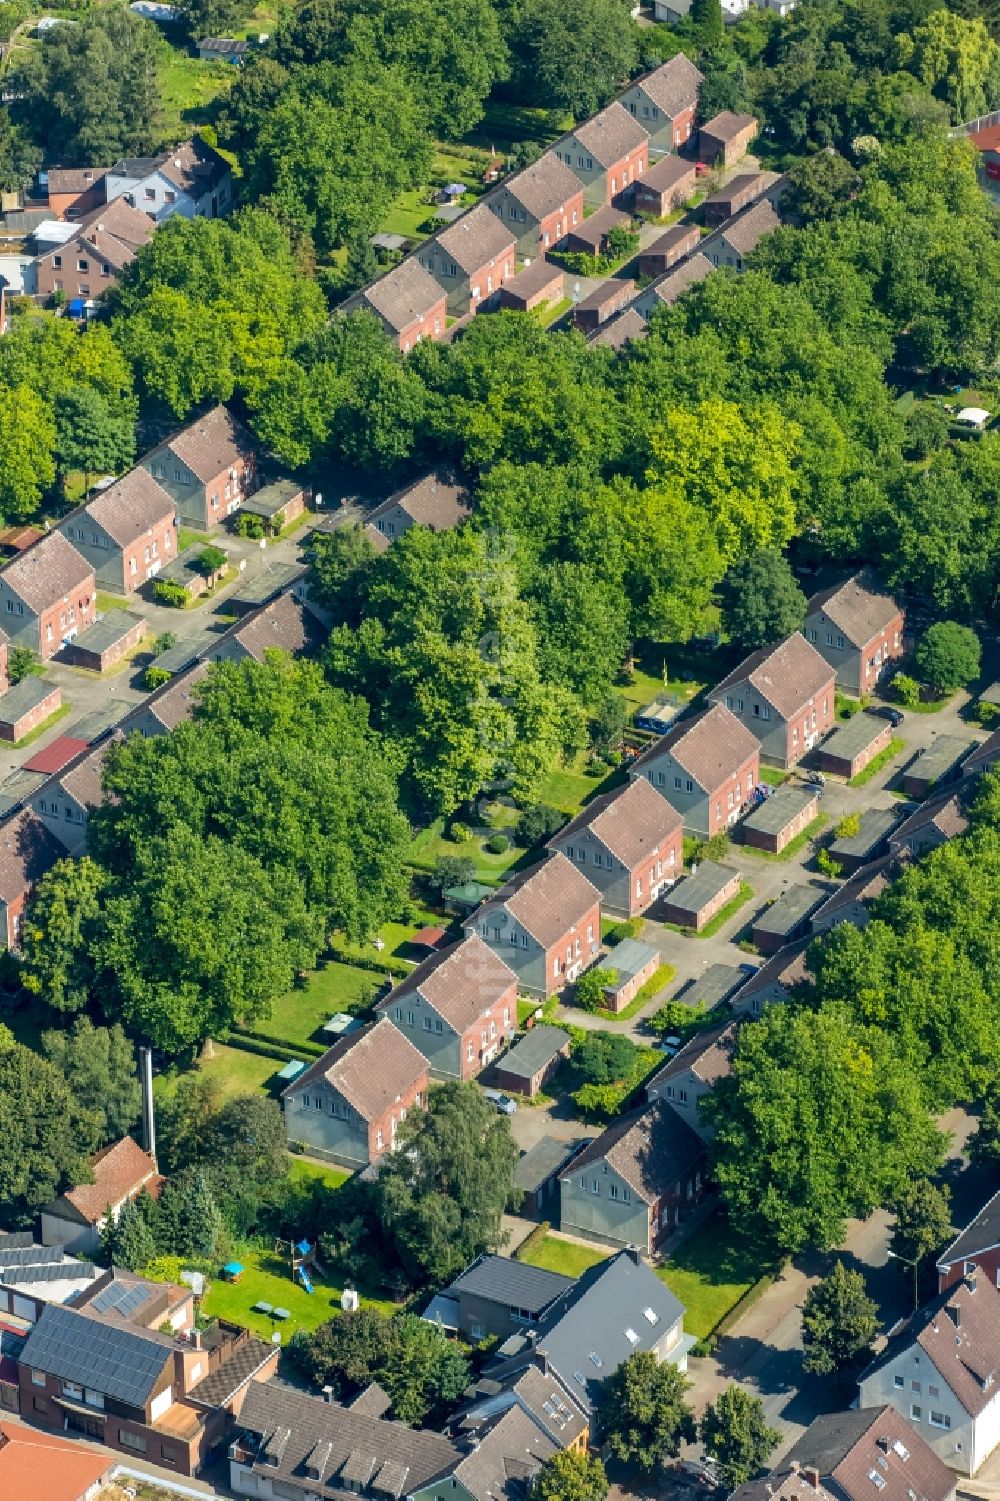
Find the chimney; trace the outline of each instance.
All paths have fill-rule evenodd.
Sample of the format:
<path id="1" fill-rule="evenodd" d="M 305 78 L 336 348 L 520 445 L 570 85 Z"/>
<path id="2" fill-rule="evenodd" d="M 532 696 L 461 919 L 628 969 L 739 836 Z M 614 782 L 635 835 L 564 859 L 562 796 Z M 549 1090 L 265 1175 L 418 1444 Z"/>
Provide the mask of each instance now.
<path id="1" fill-rule="evenodd" d="M 156 1144 L 154 1106 L 152 1082 L 152 1056 L 150 1047 L 142 1046 L 140 1050 L 140 1077 L 142 1097 L 142 1111 L 144 1147 L 156 1166 Z"/>
<path id="2" fill-rule="evenodd" d="M 816 1467 L 812 1466 L 803 1467 L 802 1473 L 807 1482 L 811 1485 L 813 1489 L 818 1491 L 820 1488 L 820 1472 Z"/>
<path id="3" fill-rule="evenodd" d="M 642 1260 L 641 1253 L 637 1245 L 633 1244 L 629 1244 L 625 1249 L 625 1253 L 633 1262 L 637 1266 L 642 1266 Z"/>
<path id="4" fill-rule="evenodd" d="M 325 1385 L 322 1389 L 322 1396 L 325 1403 L 332 1404 L 334 1401 L 334 1389 L 332 1385 Z"/>
<path id="5" fill-rule="evenodd" d="M 889 1435 L 881 1435 L 876 1441 L 878 1446 L 884 1453 L 888 1454 L 891 1442 Z"/>
<path id="6" fill-rule="evenodd" d="M 952 1321 L 956 1329 L 961 1329 L 961 1310 L 960 1305 L 956 1302 L 947 1304 L 945 1311 Z"/>
<path id="7" fill-rule="evenodd" d="M 199 1329 L 192 1327 L 189 1335 L 191 1347 L 196 1350 L 202 1350 L 202 1334 Z"/>

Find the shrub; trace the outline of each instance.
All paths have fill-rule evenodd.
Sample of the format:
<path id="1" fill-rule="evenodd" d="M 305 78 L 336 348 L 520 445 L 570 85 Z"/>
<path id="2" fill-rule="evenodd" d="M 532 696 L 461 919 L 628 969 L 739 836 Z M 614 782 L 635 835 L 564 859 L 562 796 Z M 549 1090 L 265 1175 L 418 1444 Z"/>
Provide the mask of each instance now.
<path id="1" fill-rule="evenodd" d="M 615 924 L 610 927 L 605 935 L 605 943 L 610 947 L 638 936 L 642 929 L 643 921 L 641 917 L 636 917 Z"/>
<path id="2" fill-rule="evenodd" d="M 264 518 L 251 512 L 241 511 L 237 514 L 234 524 L 234 531 L 240 537 L 251 540 L 259 540 L 265 537 L 267 530 Z"/>
<path id="3" fill-rule="evenodd" d="M 604 986 L 614 983 L 618 972 L 612 968 L 597 967 L 589 970 L 582 975 L 576 986 L 575 999 L 580 1006 L 589 1011 L 595 1011 L 605 1005 Z"/>
<path id="4" fill-rule="evenodd" d="M 905 707 L 913 709 L 919 705 L 920 699 L 920 685 L 914 678 L 902 673 L 898 673 L 893 680 L 893 688 L 896 699 Z"/>
<path id="5" fill-rule="evenodd" d="M 834 828 L 835 839 L 842 839 L 853 838 L 860 832 L 861 820 L 860 814 L 856 812 L 843 816 Z"/>
<path id="6" fill-rule="evenodd" d="M 452 887 L 464 885 L 474 880 L 476 875 L 476 864 L 469 856 L 440 856 L 436 863 L 432 880 L 435 887 L 441 892 Z"/>
<path id="7" fill-rule="evenodd" d="M 177 639 L 174 633 L 168 631 L 158 634 L 149 645 L 149 653 L 154 658 L 164 653 L 175 646 Z"/>
<path id="8" fill-rule="evenodd" d="M 843 873 L 842 866 L 832 858 L 828 851 L 824 849 L 817 856 L 817 868 L 831 879 L 839 879 Z"/>
<path id="9" fill-rule="evenodd" d="M 191 567 L 204 578 L 211 578 L 224 570 L 228 563 L 228 556 L 225 551 L 215 545 L 208 545 L 191 561 Z"/>
<path id="10" fill-rule="evenodd" d="M 16 684 L 29 675 L 42 673 L 44 669 L 31 649 L 26 647 L 15 647 L 10 650 L 8 658 L 8 675 L 11 685 Z"/>
<path id="11" fill-rule="evenodd" d="M 163 685 L 171 680 L 172 674 L 164 668 L 151 665 L 146 670 L 143 676 L 143 685 L 148 691 L 152 691 L 158 687 Z"/>
<path id="12" fill-rule="evenodd" d="M 702 846 L 702 857 L 715 861 L 723 861 L 729 853 L 731 841 L 728 833 L 720 831 L 708 839 Z"/>
<path id="13" fill-rule="evenodd" d="M 153 584 L 152 593 L 155 600 L 159 603 L 177 608 L 183 607 L 188 599 L 188 592 L 182 585 L 173 580 L 167 579 L 158 579 Z"/>
<path id="14" fill-rule="evenodd" d="M 708 1013 L 704 1002 L 700 1001 L 694 1006 L 687 1005 L 684 1001 L 670 1000 L 665 1003 L 654 1016 L 649 1019 L 650 1029 L 659 1036 L 676 1035 L 680 1037 L 683 1043 L 703 1026 Z"/>
<path id="15" fill-rule="evenodd" d="M 467 842 L 471 836 L 471 832 L 468 826 L 464 823 L 456 820 L 451 825 L 448 831 L 448 837 L 451 842 L 458 844 L 462 844 Z"/>
<path id="16" fill-rule="evenodd" d="M 486 851 L 492 854 L 499 855 L 506 853 L 510 846 L 510 842 L 507 836 L 500 833 L 491 836 L 485 843 L 485 847 Z"/>
<path id="17" fill-rule="evenodd" d="M 535 804 L 525 810 L 521 815 L 516 825 L 515 834 L 518 845 L 527 849 L 550 838 L 560 829 L 567 820 L 566 815 L 554 807 L 544 804 Z"/>
<path id="18" fill-rule="evenodd" d="M 861 707 L 860 703 L 856 700 L 846 697 L 835 691 L 835 712 L 838 718 L 849 719 L 859 712 Z"/>
<path id="19" fill-rule="evenodd" d="M 915 665 L 922 679 L 939 695 L 949 693 L 967 685 L 979 675 L 981 663 L 981 649 L 979 639 L 974 631 L 953 621 L 941 621 L 929 627 L 918 646 L 915 655 Z"/>

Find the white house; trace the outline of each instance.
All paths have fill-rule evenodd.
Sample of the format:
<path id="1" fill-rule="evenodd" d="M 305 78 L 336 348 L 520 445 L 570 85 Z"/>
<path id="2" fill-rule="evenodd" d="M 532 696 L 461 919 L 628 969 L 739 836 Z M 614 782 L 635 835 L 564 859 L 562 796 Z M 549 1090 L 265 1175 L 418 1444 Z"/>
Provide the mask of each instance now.
<path id="1" fill-rule="evenodd" d="M 111 167 L 103 179 L 107 203 L 122 197 L 156 223 L 178 214 L 188 218 L 225 216 L 233 207 L 232 173 L 228 162 L 199 136 L 194 137 L 155 157 L 120 160 Z"/>
<path id="2" fill-rule="evenodd" d="M 1000 1292 L 984 1274 L 973 1270 L 960 1282 L 943 1291 L 898 1334 L 859 1379 L 861 1408 L 889 1403 L 905 1418 L 945 1463 L 958 1472 L 974 1476 L 1000 1442 Z"/>

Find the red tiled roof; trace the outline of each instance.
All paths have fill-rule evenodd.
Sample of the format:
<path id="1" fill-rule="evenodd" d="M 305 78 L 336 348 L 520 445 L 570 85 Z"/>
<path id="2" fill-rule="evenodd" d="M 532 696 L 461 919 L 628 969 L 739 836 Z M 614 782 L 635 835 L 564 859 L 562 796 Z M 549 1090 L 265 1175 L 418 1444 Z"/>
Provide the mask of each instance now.
<path id="1" fill-rule="evenodd" d="M 99 1482 L 107 1477 L 115 1460 L 107 1452 L 96 1452 L 91 1447 L 4 1421 L 0 1426 L 0 1495 L 15 1501 L 79 1501 Z"/>
<path id="2" fill-rule="evenodd" d="M 51 775 L 59 771 L 78 755 L 87 748 L 89 742 L 70 736 L 60 736 L 49 745 L 35 754 L 32 758 L 23 764 L 23 770 Z"/>
<path id="3" fill-rule="evenodd" d="M 136 1193 L 157 1176 L 154 1160 L 131 1138 L 127 1136 L 93 1156 L 90 1161 L 94 1177 L 94 1183 L 79 1185 L 67 1190 L 63 1197 L 91 1224 L 96 1224 L 103 1216 L 109 1204 L 116 1205 Z"/>

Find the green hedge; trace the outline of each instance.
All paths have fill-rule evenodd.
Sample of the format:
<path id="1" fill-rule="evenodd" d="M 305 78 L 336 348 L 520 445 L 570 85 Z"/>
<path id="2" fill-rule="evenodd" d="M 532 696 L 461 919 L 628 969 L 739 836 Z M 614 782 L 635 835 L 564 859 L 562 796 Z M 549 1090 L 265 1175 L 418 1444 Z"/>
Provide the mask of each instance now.
<path id="1" fill-rule="evenodd" d="M 529 1234 L 514 1253 L 515 1259 L 523 1259 L 542 1243 L 551 1229 L 551 1223 L 544 1219 Z"/>
<path id="2" fill-rule="evenodd" d="M 244 1039 L 248 1041 L 286 1050 L 292 1057 L 297 1053 L 317 1057 L 327 1051 L 327 1045 L 308 1040 L 301 1040 L 294 1042 L 289 1038 L 278 1036 L 257 1030 L 237 1032 L 229 1041 L 234 1045 L 238 1045 L 236 1038 Z"/>
<path id="3" fill-rule="evenodd" d="M 780 1274 L 786 1262 L 787 1258 L 770 1270 L 766 1272 L 752 1285 L 723 1317 L 711 1332 L 711 1338 L 716 1339 L 727 1333 L 760 1299 Z"/>
<path id="4" fill-rule="evenodd" d="M 390 974 L 397 978 L 402 978 L 411 972 L 412 966 L 394 960 L 351 955 L 342 950 L 331 949 L 330 956 L 334 961 L 352 967 L 383 976 Z"/>
<path id="5" fill-rule="evenodd" d="M 253 1054 L 274 1059 L 286 1064 L 295 1056 L 299 1049 L 281 1048 L 273 1044 L 259 1041 L 244 1034 L 233 1033 L 224 1040 L 227 1046 Z"/>

